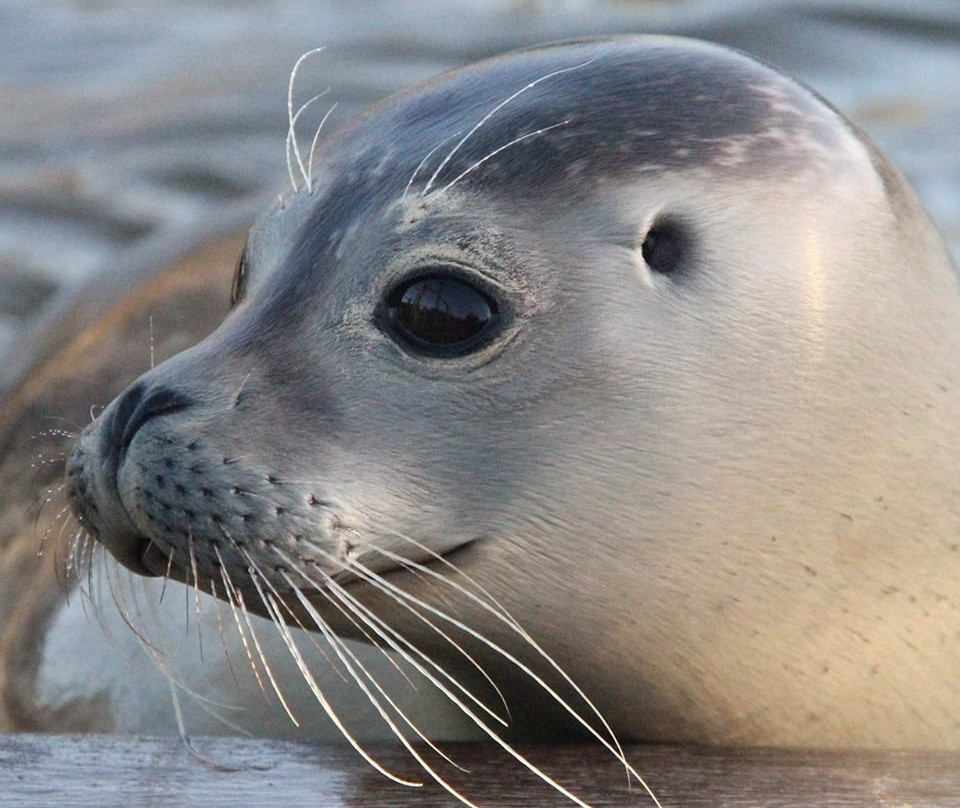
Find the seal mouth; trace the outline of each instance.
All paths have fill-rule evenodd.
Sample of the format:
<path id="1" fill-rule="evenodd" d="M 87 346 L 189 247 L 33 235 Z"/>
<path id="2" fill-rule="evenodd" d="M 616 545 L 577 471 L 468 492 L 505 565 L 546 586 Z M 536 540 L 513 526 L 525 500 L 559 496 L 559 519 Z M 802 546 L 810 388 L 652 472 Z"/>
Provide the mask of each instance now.
<path id="1" fill-rule="evenodd" d="M 395 564 L 388 568 L 375 570 L 359 562 L 347 565 L 340 571 L 326 574 L 334 585 L 352 589 L 376 585 L 370 578 L 393 579 L 419 574 L 417 571 L 445 569 L 455 574 L 462 571 L 463 563 L 480 539 L 467 540 L 444 553 L 436 553 L 420 559 L 397 560 Z M 111 554 L 128 569 L 146 577 L 166 577 L 196 588 L 203 588 L 205 582 L 211 575 L 210 570 L 203 570 L 194 565 L 185 565 L 177 560 L 176 555 L 168 552 L 153 540 L 138 536 L 134 539 L 128 537 L 123 544 L 122 553 L 115 552 L 111 547 Z M 316 580 L 316 584 L 321 587 L 325 585 L 321 580 Z M 234 585 L 241 584 L 235 580 Z"/>
<path id="2" fill-rule="evenodd" d="M 105 546 L 117 561 L 130 571 L 144 577 L 150 578 L 159 576 L 146 561 L 146 557 L 153 542 L 141 536 L 124 536 L 115 544 L 106 544 L 101 537 L 95 536 L 96 540 Z"/>
<path id="3" fill-rule="evenodd" d="M 355 589 L 377 586 L 371 579 L 380 579 L 395 582 L 399 579 L 406 579 L 420 575 L 426 570 L 436 575 L 443 569 L 453 575 L 463 572 L 464 560 L 469 557 L 471 549 L 480 541 L 472 537 L 442 553 L 426 553 L 421 557 L 400 560 L 399 556 L 395 556 L 394 563 L 388 567 L 372 567 L 360 562 L 332 575 L 335 584 L 348 589 Z"/>
<path id="4" fill-rule="evenodd" d="M 153 540 L 143 539 L 139 547 L 139 565 L 149 571 L 145 574 L 149 577 L 175 577 L 171 574 L 176 565 L 172 562 L 173 556 L 164 552 Z"/>

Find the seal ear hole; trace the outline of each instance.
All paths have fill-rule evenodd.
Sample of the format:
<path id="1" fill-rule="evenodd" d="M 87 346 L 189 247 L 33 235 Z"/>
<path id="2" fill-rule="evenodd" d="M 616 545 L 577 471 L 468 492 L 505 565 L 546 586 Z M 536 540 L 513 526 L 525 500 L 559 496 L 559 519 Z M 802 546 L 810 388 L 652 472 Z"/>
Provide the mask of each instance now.
<path id="1" fill-rule="evenodd" d="M 665 275 L 677 275 L 682 271 L 689 256 L 689 237 L 685 225 L 674 217 L 661 215 L 654 220 L 647 232 L 641 245 L 641 255 L 651 271 Z"/>

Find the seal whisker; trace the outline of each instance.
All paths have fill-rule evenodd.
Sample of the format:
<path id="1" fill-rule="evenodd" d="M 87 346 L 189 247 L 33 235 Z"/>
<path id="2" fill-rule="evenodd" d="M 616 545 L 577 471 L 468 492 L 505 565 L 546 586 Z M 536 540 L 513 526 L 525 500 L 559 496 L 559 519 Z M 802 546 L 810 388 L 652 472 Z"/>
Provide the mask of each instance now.
<path id="1" fill-rule="evenodd" d="M 117 578 L 111 574 L 111 570 L 121 571 L 116 565 L 110 565 L 106 570 L 106 581 L 119 616 L 137 641 L 139 646 L 153 665 L 167 680 L 170 686 L 190 697 L 197 705 L 218 722 L 234 731 L 249 735 L 248 731 L 222 715 L 221 710 L 239 710 L 243 708 L 209 699 L 191 687 L 171 665 L 172 656 L 164 650 L 162 646 L 170 647 L 169 637 L 162 630 L 162 622 L 155 619 L 150 623 L 154 629 L 161 632 L 161 636 L 154 639 L 149 636 L 140 620 L 134 619 L 134 612 L 139 613 L 141 607 L 132 587 L 130 591 L 134 605 L 129 605 Z M 131 660 L 102 619 L 100 610 L 96 610 L 95 615 L 104 633 L 114 648 L 132 664 Z M 134 579 L 128 578 L 128 582 L 132 585 Z"/>
<path id="2" fill-rule="evenodd" d="M 604 731 L 610 734 L 610 739 L 605 737 L 550 685 L 528 665 L 501 646 L 449 614 L 405 591 L 388 581 L 371 573 L 369 578 L 364 578 L 384 592 L 388 591 L 452 624 L 462 631 L 478 640 L 520 670 L 534 682 L 613 755 L 638 782 L 659 808 L 659 802 L 645 781 L 627 760 L 618 741 L 609 724 L 593 703 L 562 669 L 551 656 L 521 629 L 518 634 L 536 653 L 551 665 L 584 702 L 589 710 L 598 718 Z M 503 620 L 508 625 L 513 625 L 513 621 Z M 430 568 L 421 566 L 425 572 Z"/>
<path id="3" fill-rule="evenodd" d="M 382 716 L 395 736 L 407 750 L 424 771 L 439 785 L 463 804 L 475 808 L 475 804 L 452 786 L 428 763 L 387 715 L 381 711 Z M 367 676 L 388 701 L 397 713 L 429 747 L 446 761 L 462 771 L 464 770 L 433 743 L 390 698 L 371 675 L 335 635 L 330 633 L 330 642 L 339 653 L 341 649 L 349 654 L 365 672 Z M 325 627 L 326 623 L 314 606 L 300 589 L 294 585 L 293 590 L 303 607 L 320 626 Z M 355 680 L 365 693 L 368 691 L 356 676 Z M 422 783 L 411 781 L 408 785 L 421 786 Z M 442 687 L 435 679 L 431 679 L 435 685 Z M 326 635 L 330 628 L 322 628 Z M 406 658 L 413 664 L 418 667 L 412 659 Z M 345 658 L 343 663 L 350 665 Z M 375 699 L 374 706 L 378 707 Z"/>
<path id="4" fill-rule="evenodd" d="M 365 623 L 359 621 L 352 615 L 341 610 L 341 612 L 371 646 L 376 648 L 380 651 L 384 658 L 408 683 L 414 689 L 414 684 L 407 674 L 397 662 L 383 647 L 379 640 L 369 632 Z M 299 573 L 299 569 L 287 558 L 280 549 L 274 546 L 273 551 L 281 557 L 289 568 Z M 342 675 L 341 671 L 329 660 L 323 647 L 315 641 L 314 644 L 331 664 L 331 668 Z M 308 577 L 304 576 L 311 586 L 316 586 L 315 582 Z M 286 577 L 286 569 L 279 573 Z M 306 629 L 298 620 L 298 625 Z M 327 597 L 326 593 L 322 594 Z"/>
<path id="5" fill-rule="evenodd" d="M 408 603 L 398 599 L 391 593 L 386 593 L 438 635 L 461 655 L 481 676 L 490 686 L 500 701 L 506 714 L 506 719 L 500 716 L 466 688 L 442 666 L 438 665 L 429 655 L 421 651 L 400 634 L 394 631 L 383 621 L 379 621 L 387 629 L 416 652 L 443 675 L 462 692 L 495 720 L 504 726 L 509 726 L 511 715 L 509 705 L 503 692 L 491 676 L 476 659 L 458 642 L 438 625 Z M 366 569 L 368 583 L 376 587 L 379 577 Z M 337 587 L 336 591 L 347 592 L 341 587 Z M 378 619 L 371 612 L 370 619 Z"/>
<path id="6" fill-rule="evenodd" d="M 82 543 L 83 549 L 80 554 L 85 557 L 78 562 L 86 566 L 83 575 L 78 570 L 75 576 L 76 588 L 79 593 L 81 605 L 85 618 L 89 619 L 88 606 L 95 610 L 94 589 L 94 556 L 100 546 L 87 534 L 82 530 L 77 532 L 71 544 L 71 548 Z"/>
<path id="7" fill-rule="evenodd" d="M 241 686 L 233 661 L 227 641 L 224 622 L 222 618 L 221 605 L 221 599 L 219 598 L 215 580 L 211 578 L 209 579 L 210 589 L 210 593 L 213 599 L 214 618 L 218 628 L 218 633 L 221 641 L 221 645 L 226 663 L 235 687 L 239 690 Z"/>
<path id="8" fill-rule="evenodd" d="M 582 808 L 590 808 L 590 806 L 525 757 L 488 724 L 465 702 L 424 667 L 411 659 L 411 663 L 423 675 L 481 731 L 511 756 L 545 783 L 574 803 Z M 366 612 L 364 607 L 335 582 L 331 581 L 330 591 L 338 591 L 360 608 Z M 450 787 L 442 779 L 437 781 L 443 787 L 467 805 L 473 804 Z M 307 610 L 314 608 L 306 597 L 300 590 L 295 588 L 294 592 Z M 427 768 L 428 772 L 433 775 L 432 769 Z"/>
<path id="9" fill-rule="evenodd" d="M 86 531 L 81 529 L 74 533 L 66 547 L 63 557 L 62 564 L 58 564 L 58 571 L 62 568 L 64 576 L 66 582 L 76 579 L 76 570 L 77 560 L 79 556 L 78 549 L 86 541 L 87 535 Z"/>
<path id="10" fill-rule="evenodd" d="M 506 608 L 483 586 L 460 568 L 454 564 L 444 555 L 432 549 L 408 535 L 394 531 L 391 536 L 402 539 L 430 557 L 431 562 L 445 567 L 458 577 L 462 578 L 477 590 L 479 596 L 458 584 L 449 577 L 444 575 L 427 565 L 422 565 L 387 549 L 365 542 L 364 547 L 380 554 L 398 563 L 410 563 L 418 567 L 421 574 L 452 588 L 457 592 L 468 597 L 474 602 L 496 615 L 514 629 L 521 630 L 519 622 L 515 620 Z"/>
<path id="11" fill-rule="evenodd" d="M 461 134 L 463 130 L 459 130 L 445 138 L 428 151 L 415 168 L 408 181 L 401 196 L 401 202 L 405 201 L 416 178 L 428 160 L 441 148 L 454 138 Z"/>
<path id="12" fill-rule="evenodd" d="M 330 657 L 327 652 L 328 645 L 315 639 L 315 633 L 306 627 L 298 616 L 284 604 L 290 618 L 306 633 L 306 637 L 314 648 L 322 655 L 330 670 L 337 674 L 345 682 L 350 681 L 344 672 L 335 663 Z M 268 586 L 277 598 L 281 598 L 267 575 L 263 572 L 245 547 L 236 545 L 235 549 L 246 559 L 248 563 Z M 283 621 L 282 615 L 278 618 Z M 374 644 L 371 637 L 371 643 Z"/>
<path id="13" fill-rule="evenodd" d="M 53 516 L 48 526 L 40 536 L 37 549 L 37 556 L 42 557 L 48 539 L 55 526 L 59 524 L 56 541 L 57 545 L 62 543 L 64 534 L 72 524 L 78 524 L 72 517 L 69 502 L 60 508 Z M 38 530 L 43 511 L 66 486 L 62 484 L 46 489 L 38 506 L 32 529 L 35 536 Z"/>
<path id="14" fill-rule="evenodd" d="M 315 589 L 328 600 L 333 595 L 382 638 L 395 651 L 421 672 L 426 673 L 408 653 L 414 654 L 433 668 L 458 690 L 501 725 L 508 726 L 508 721 L 502 718 L 431 657 L 390 626 L 385 621 L 354 598 L 330 576 L 324 573 L 324 587 L 299 570 L 294 569 Z M 509 710 L 502 692 L 483 668 L 457 643 L 434 624 L 405 602 L 388 592 L 391 597 L 438 633 L 469 661 L 490 684 L 500 699 L 509 715 Z M 363 569 L 373 579 L 379 579 L 376 575 Z M 336 607 L 342 611 L 341 607 L 335 603 Z M 377 585 L 375 580 L 370 582 Z"/>
<path id="15" fill-rule="evenodd" d="M 167 589 L 167 585 L 171 578 L 174 562 L 174 554 L 171 552 L 167 552 L 167 564 L 162 579 L 161 588 L 157 603 L 162 603 L 164 599 Z M 156 543 L 151 540 L 151 545 L 163 551 Z"/>
<path id="16" fill-rule="evenodd" d="M 645 788 L 647 788 L 642 778 L 627 763 L 620 743 L 605 717 L 582 690 L 562 668 L 489 593 L 445 557 L 425 547 L 419 542 L 401 534 L 395 534 L 427 552 L 437 560 L 468 581 L 482 592 L 489 602 L 428 566 L 418 564 L 384 548 L 368 544 L 370 548 L 395 561 L 419 567 L 423 573 L 451 587 L 465 596 L 516 632 L 529 646 L 555 670 L 583 701 L 600 722 L 604 730 L 608 734 L 613 748 L 607 747 L 627 768 L 628 773 L 632 773 Z"/>
<path id="17" fill-rule="evenodd" d="M 314 622 L 364 695 L 381 716 L 394 736 L 417 757 L 405 736 L 390 716 L 379 698 L 371 692 L 363 681 L 368 680 L 396 714 L 438 755 L 461 771 L 466 771 L 447 755 L 415 724 L 347 645 L 338 638 L 315 610 L 311 609 L 309 613 Z M 287 646 L 306 680 L 318 699 L 326 700 L 288 630 L 280 612 L 281 605 L 302 630 L 306 628 L 266 576 L 254 565 L 258 575 L 254 577 L 254 583 L 265 605 L 274 617 L 278 627 L 288 639 Z M 405 785 L 419 786 L 423 784 L 392 776 L 395 781 Z M 272 591 L 266 598 L 257 577 Z M 284 578 L 292 587 L 292 583 L 286 573 L 282 572 Z M 338 723 L 338 727 L 343 733 L 343 729 Z M 384 771 L 379 765 L 378 770 Z"/>
<path id="18" fill-rule="evenodd" d="M 479 708 L 489 715 L 493 720 L 505 727 L 509 726 L 509 720 L 500 716 L 454 676 L 447 669 L 393 628 L 377 615 L 359 602 L 344 588 L 332 580 L 328 585 L 331 592 L 352 610 L 359 610 L 365 620 L 374 623 L 400 643 L 403 648 L 390 641 L 391 647 L 407 659 L 408 655 L 402 648 L 407 649 L 430 666 Z M 402 601 L 398 603 L 430 626 L 473 665 L 491 686 L 496 693 L 509 717 L 510 712 L 503 693 L 486 671 L 456 642 L 421 614 Z"/>
<path id="19" fill-rule="evenodd" d="M 428 193 L 440 174 L 453 157 L 475 133 L 479 130 L 498 112 L 518 97 L 545 81 L 555 76 L 581 69 L 592 63 L 595 59 L 591 59 L 573 66 L 552 71 L 530 82 L 501 101 L 482 117 L 463 137 L 444 158 L 431 176 L 421 193 L 421 197 L 425 197 Z"/>
<path id="20" fill-rule="evenodd" d="M 306 59 L 315 54 L 323 51 L 325 47 L 319 47 L 310 50 L 301 55 L 296 61 L 292 70 L 288 81 L 287 104 L 288 118 L 287 151 L 287 160 L 288 174 L 295 194 L 297 190 L 297 184 L 294 173 L 291 158 L 291 149 L 305 183 L 309 181 L 302 158 L 299 151 L 296 134 L 296 126 L 297 118 L 307 105 L 301 106 L 295 115 L 293 109 L 293 99 L 294 87 L 299 69 Z M 306 103 L 311 103 L 314 99 Z"/>
<path id="21" fill-rule="evenodd" d="M 52 562 L 57 584 L 63 589 L 67 590 L 67 597 L 69 597 L 69 574 L 67 557 L 74 543 L 80 540 L 80 536 L 87 532 L 83 525 L 78 520 L 74 520 L 76 529 L 65 543 L 62 539 L 62 535 L 54 545 Z M 45 536 L 38 551 L 38 557 L 43 555 L 45 551 Z M 61 530 L 69 529 L 70 521 L 66 519 Z"/>
<path id="22" fill-rule="evenodd" d="M 245 603 L 242 590 L 238 587 L 232 585 L 229 575 L 224 575 L 224 584 L 228 587 L 232 586 L 234 595 L 249 632 L 249 636 L 254 646 L 265 673 L 284 710 L 295 726 L 300 727 L 300 722 L 293 712 L 268 662 L 258 635 L 250 618 L 250 614 Z M 225 573 L 226 568 L 218 546 L 214 546 L 214 551 L 220 564 L 221 573 Z"/>
<path id="23" fill-rule="evenodd" d="M 233 618 L 252 673 L 262 694 L 266 695 L 266 689 L 248 641 L 247 635 L 240 617 L 238 603 L 233 585 L 221 560 L 219 568 L 219 573 L 224 586 L 225 598 L 230 607 Z"/>
<path id="24" fill-rule="evenodd" d="M 279 611 L 279 607 L 271 594 L 265 593 L 260 583 L 261 578 L 272 590 L 272 586 L 262 573 L 255 574 L 255 569 L 251 568 L 251 580 L 268 612 L 281 635 L 286 646 L 306 683 L 324 712 L 355 751 L 377 771 L 389 779 L 399 784 L 412 787 L 420 787 L 422 783 L 405 779 L 387 770 L 372 757 L 346 726 L 326 696 L 303 657 Z M 350 672 L 353 679 L 387 723 L 393 733 L 405 746 L 408 742 L 388 716 L 380 703 L 369 691 L 340 652 L 342 644 L 332 633 L 324 620 L 317 615 L 310 617 Z"/>
<path id="25" fill-rule="evenodd" d="M 526 140 L 540 135 L 555 128 L 569 124 L 572 120 L 568 119 L 558 123 L 535 130 L 515 138 L 490 152 L 472 164 L 441 189 L 434 194 L 433 199 L 439 199 L 464 178 L 492 158 L 509 148 Z"/>
<path id="26" fill-rule="evenodd" d="M 289 170 L 291 167 L 291 160 L 295 161 L 300 170 L 301 175 L 305 183 L 307 178 L 306 170 L 303 162 L 300 156 L 298 142 L 295 132 L 295 128 L 299 121 L 301 114 L 316 101 L 323 97 L 329 92 L 330 88 L 326 88 L 325 90 L 311 98 L 299 108 L 293 116 L 293 126 L 288 132 L 286 140 L 286 147 L 288 166 Z M 299 188 L 294 182 L 293 187 L 294 194 L 299 192 Z M 293 176 L 291 168 L 291 180 Z"/>
<path id="27" fill-rule="evenodd" d="M 154 322 L 152 314 L 149 317 L 149 368 L 152 369 L 155 367 L 155 337 Z"/>
<path id="28" fill-rule="evenodd" d="M 189 592 L 192 588 L 196 617 L 198 646 L 201 663 L 204 659 L 203 644 L 202 623 L 201 590 L 199 572 L 192 530 L 188 530 L 188 557 L 193 580 L 193 587 L 186 587 Z"/>
<path id="29" fill-rule="evenodd" d="M 313 189 L 312 185 L 313 181 L 313 161 L 319 137 L 327 121 L 330 116 L 338 106 L 338 102 L 334 102 L 324 115 L 317 127 L 311 142 L 308 158 L 307 170 L 308 184 L 308 193 L 312 193 Z"/>
<path id="30" fill-rule="evenodd" d="M 234 394 L 233 394 L 231 407 L 236 408 L 239 404 L 241 400 L 241 395 L 253 371 L 248 371 L 244 376 L 240 384 Z"/>
<path id="31" fill-rule="evenodd" d="M 274 546 L 273 551 L 283 559 L 287 567 L 303 577 L 310 586 L 315 589 L 349 621 L 371 646 L 376 648 L 380 651 L 384 658 L 414 690 L 416 685 L 395 659 L 386 650 L 379 639 L 368 631 L 369 622 L 366 617 L 351 613 L 330 597 L 330 593 L 305 574 L 278 548 Z M 292 588 L 296 588 L 287 574 L 285 569 L 279 572 Z M 298 619 L 298 624 L 305 628 Z"/>
<path id="32" fill-rule="evenodd" d="M 462 772 L 467 772 L 432 741 L 429 737 L 390 696 L 349 647 L 327 629 L 328 640 L 338 653 L 348 654 L 353 663 L 342 657 L 344 664 L 350 668 L 356 682 L 373 704 L 394 735 L 429 776 L 460 801 L 468 805 L 474 805 L 465 796 L 450 786 L 438 772 L 426 762 L 383 708 L 378 699 L 371 694 L 358 675 L 353 670 L 353 665 L 357 666 L 366 678 L 377 690 L 393 710 L 433 752 L 446 762 Z M 313 606 L 300 590 L 296 588 L 297 595 L 305 609 L 316 619 L 319 615 Z M 422 786 L 421 782 L 410 782 L 409 785 Z"/>
<path id="33" fill-rule="evenodd" d="M 307 188 L 308 194 L 312 192 L 312 186 L 308 172 L 299 151 L 298 141 L 295 132 L 291 130 L 292 134 L 288 134 L 288 150 L 292 149 L 294 153 L 296 161 L 304 181 L 303 187 Z M 293 126 L 296 127 L 302 114 L 316 101 L 324 97 L 331 91 L 329 87 L 311 98 L 301 106 L 293 117 Z M 298 193 L 299 189 L 295 186 L 293 192 Z"/>
<path id="34" fill-rule="evenodd" d="M 92 614 L 97 622 L 102 625 L 102 620 L 100 608 L 100 599 L 102 595 L 103 583 L 103 575 L 101 567 L 94 573 L 95 557 L 91 554 L 90 565 L 85 575 L 78 579 L 76 588 L 79 594 L 82 614 L 85 620 L 89 620 Z"/>
<path id="35" fill-rule="evenodd" d="M 72 430 L 56 429 L 42 430 L 36 433 L 33 438 L 50 436 L 72 438 L 77 438 L 84 428 L 71 418 L 57 415 L 43 415 L 42 418 L 47 421 L 59 421 L 72 427 Z"/>
<path id="36" fill-rule="evenodd" d="M 120 588 L 120 582 L 115 576 L 111 574 L 111 570 L 121 571 L 119 567 L 113 564 L 104 566 L 106 583 L 113 602 L 123 622 L 138 641 L 141 647 L 165 675 L 172 673 L 164 660 L 165 656 L 160 648 L 148 635 L 134 615 L 140 612 L 140 604 L 131 588 L 131 597 L 132 603 L 128 603 Z M 101 621 L 101 625 L 108 636 L 112 638 L 112 634 L 97 612 L 97 619 Z M 114 639 L 115 647 L 122 651 Z"/>

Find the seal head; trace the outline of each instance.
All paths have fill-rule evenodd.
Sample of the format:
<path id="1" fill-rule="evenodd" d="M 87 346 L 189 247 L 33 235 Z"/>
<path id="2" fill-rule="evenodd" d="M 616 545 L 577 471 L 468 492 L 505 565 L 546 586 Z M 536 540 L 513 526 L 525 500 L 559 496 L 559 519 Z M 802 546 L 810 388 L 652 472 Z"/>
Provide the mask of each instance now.
<path id="1" fill-rule="evenodd" d="M 469 668 L 434 621 L 456 617 L 458 640 L 484 670 L 498 672 L 534 640 L 630 738 L 773 744 L 960 746 L 960 729 L 950 713 L 960 696 L 957 615 L 957 366 L 960 307 L 950 258 L 901 178 L 852 125 L 806 88 L 744 55 L 707 44 L 658 36 L 564 43 L 513 53 L 435 79 L 389 99 L 321 143 L 308 176 L 254 226 L 236 276 L 233 311 L 210 337 L 137 379 L 81 436 L 68 469 L 71 499 L 80 522 L 127 567 L 175 577 L 272 618 L 369 639 L 381 632 Z M 533 652 L 527 665 L 556 674 Z"/>

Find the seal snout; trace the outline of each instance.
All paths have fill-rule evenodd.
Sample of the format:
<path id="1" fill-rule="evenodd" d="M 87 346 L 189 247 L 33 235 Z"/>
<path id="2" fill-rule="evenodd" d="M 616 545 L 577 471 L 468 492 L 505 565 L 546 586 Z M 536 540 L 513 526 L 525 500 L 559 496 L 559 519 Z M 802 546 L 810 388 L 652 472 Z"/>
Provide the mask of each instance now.
<path id="1" fill-rule="evenodd" d="M 143 555 L 150 542 L 132 522 L 120 496 L 118 478 L 129 448 L 139 431 L 152 419 L 184 410 L 193 403 L 188 396 L 167 386 L 150 384 L 143 379 L 130 387 L 105 411 L 100 421 L 93 424 L 82 434 L 67 464 L 67 489 L 71 506 L 80 524 L 125 566 L 142 575 L 156 575 L 142 562 Z"/>
<path id="2" fill-rule="evenodd" d="M 108 443 L 113 452 L 111 458 L 114 471 L 119 467 L 128 448 L 138 430 L 150 419 L 182 410 L 190 406 L 192 402 L 190 398 L 182 393 L 167 387 L 151 387 L 143 380 L 129 387 L 118 399 L 109 416 L 109 421 L 105 428 Z"/>
<path id="3" fill-rule="evenodd" d="M 142 558 L 150 541 L 131 528 L 127 518 L 117 519 L 116 509 L 112 502 L 100 497 L 101 505 L 107 506 L 106 512 L 99 504 L 95 492 L 103 486 L 91 473 L 84 440 L 88 433 L 84 433 L 72 452 L 67 464 L 67 496 L 76 519 L 86 532 L 106 547 L 117 560 L 133 572 L 149 577 L 156 574 L 144 564 Z"/>

